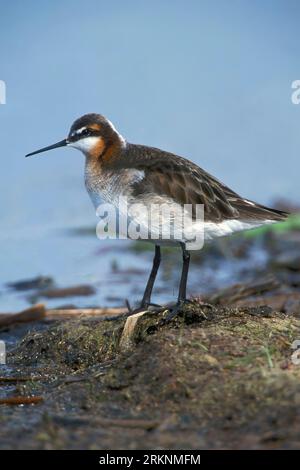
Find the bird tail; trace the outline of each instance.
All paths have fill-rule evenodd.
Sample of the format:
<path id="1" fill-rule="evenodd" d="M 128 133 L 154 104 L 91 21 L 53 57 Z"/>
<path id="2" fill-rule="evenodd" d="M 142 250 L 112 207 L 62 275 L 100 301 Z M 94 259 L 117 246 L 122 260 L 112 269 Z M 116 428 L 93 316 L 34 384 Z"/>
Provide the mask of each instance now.
<path id="1" fill-rule="evenodd" d="M 272 221 L 277 222 L 286 220 L 290 214 L 287 212 L 271 208 L 261 205 L 249 200 L 240 199 L 240 200 L 235 201 L 234 206 L 239 212 L 240 217 L 245 220 L 251 220 Z"/>

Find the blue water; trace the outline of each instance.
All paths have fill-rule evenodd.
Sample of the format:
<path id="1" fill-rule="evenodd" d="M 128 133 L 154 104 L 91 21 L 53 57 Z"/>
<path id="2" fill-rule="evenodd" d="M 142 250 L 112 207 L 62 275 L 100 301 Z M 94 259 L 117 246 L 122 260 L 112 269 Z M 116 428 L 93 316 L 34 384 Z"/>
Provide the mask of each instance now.
<path id="1" fill-rule="evenodd" d="M 72 237 L 67 234 L 68 229 L 96 225 L 95 214 L 83 187 L 83 158 L 76 150 L 64 149 L 30 159 L 24 159 L 25 153 L 64 138 L 73 119 L 84 113 L 94 111 L 107 115 L 130 141 L 157 146 L 190 158 L 247 197 L 267 204 L 276 198 L 285 197 L 297 202 L 299 198 L 300 107 L 291 103 L 291 83 L 299 78 L 298 21 L 300 10 L 299 2 L 269 1 L 259 2 L 190 1 L 188 7 L 183 1 L 165 2 L 114 1 L 109 3 L 95 0 L 38 3 L 31 0 L 24 2 L 18 1 L 1 5 L 0 28 L 0 80 L 5 80 L 7 90 L 6 105 L 0 105 L 1 194 L 0 217 L 0 311 L 11 311 L 29 304 L 23 295 L 8 294 L 4 283 L 41 274 L 50 275 L 62 286 L 91 282 L 99 286 L 96 298 L 75 299 L 77 304 L 95 303 L 108 304 L 107 298 L 139 297 L 146 274 L 126 276 L 129 283 L 120 288 L 120 274 L 113 273 L 111 266 L 117 261 L 121 269 L 135 268 L 142 258 L 112 242 L 100 242 L 94 237 Z M 150 268 L 150 254 L 144 254 L 142 269 Z"/>

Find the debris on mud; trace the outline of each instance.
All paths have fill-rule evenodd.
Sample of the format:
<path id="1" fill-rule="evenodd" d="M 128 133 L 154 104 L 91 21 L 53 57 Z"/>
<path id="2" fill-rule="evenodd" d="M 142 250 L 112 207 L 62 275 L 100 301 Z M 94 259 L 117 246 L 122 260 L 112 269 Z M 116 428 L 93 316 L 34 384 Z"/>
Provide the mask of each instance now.
<path id="1" fill-rule="evenodd" d="M 248 449 L 300 449 L 300 359 L 298 346 L 300 338 L 300 227 L 298 218 L 289 221 L 287 226 L 220 242 L 192 255 L 199 266 L 199 276 L 192 275 L 190 281 L 193 291 L 203 295 L 193 298 L 171 322 L 167 322 L 168 307 L 129 316 L 126 308 L 74 308 L 75 302 L 64 308 L 45 308 L 40 317 L 32 318 L 30 311 L 25 324 L 26 312 L 22 312 L 10 322 L 8 314 L 0 316 L 1 338 L 8 343 L 7 365 L 0 365 L 0 449 L 201 449 L 205 448 Z M 219 268 L 234 256 L 240 261 L 238 275 L 229 277 L 230 282 L 222 282 L 217 289 L 213 281 Z M 174 266 L 170 261 L 163 274 L 168 291 Z M 45 289 L 34 287 L 33 294 L 39 295 L 57 288 L 50 286 Z M 10 406 L 19 400 L 22 406 Z"/>
<path id="2" fill-rule="evenodd" d="M 17 291 L 23 291 L 37 289 L 41 289 L 48 288 L 54 285 L 54 281 L 51 277 L 45 276 L 37 276 L 39 277 L 12 282 L 6 284 L 7 286 L 8 287 Z"/>
<path id="3" fill-rule="evenodd" d="M 121 339 L 127 319 L 126 315 L 113 318 L 88 317 L 65 321 L 51 321 L 46 329 L 28 332 L 7 357 L 11 375 L 26 374 L 28 381 L 13 384 L 6 397 L 43 397 L 37 406 L 12 407 L 7 405 L 0 406 L 0 447 L 5 448 L 39 448 L 43 449 L 66 448 L 114 449 L 121 448 L 300 448 L 300 368 L 291 361 L 292 342 L 300 336 L 300 320 L 265 307 L 245 307 L 205 306 L 195 301 L 183 308 L 182 313 L 169 324 L 164 321 L 167 311 L 159 313 L 147 312 L 139 316 L 130 334 L 131 347 L 124 348 Z M 19 434 L 17 422 L 26 427 L 26 433 Z"/>
<path id="4" fill-rule="evenodd" d="M 95 293 L 95 289 L 89 285 L 80 285 L 76 286 L 62 288 L 58 288 L 44 289 L 34 294 L 29 297 L 30 301 L 35 302 L 41 297 L 50 299 L 70 297 L 87 296 L 93 295 Z"/>
<path id="5" fill-rule="evenodd" d="M 18 313 L 14 313 L 0 314 L 0 327 L 6 327 L 13 324 L 18 323 L 22 323 L 35 322 L 41 320 L 45 317 L 46 310 L 44 304 L 37 304 L 33 306 Z"/>

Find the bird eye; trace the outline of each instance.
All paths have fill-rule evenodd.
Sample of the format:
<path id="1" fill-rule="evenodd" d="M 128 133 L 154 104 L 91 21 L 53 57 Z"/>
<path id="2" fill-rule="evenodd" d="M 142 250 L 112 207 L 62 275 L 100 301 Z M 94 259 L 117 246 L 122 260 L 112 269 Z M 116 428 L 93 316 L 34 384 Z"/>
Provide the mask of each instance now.
<path id="1" fill-rule="evenodd" d="M 89 129 L 83 129 L 82 134 L 82 135 L 86 135 L 86 136 L 90 134 L 90 133 Z"/>

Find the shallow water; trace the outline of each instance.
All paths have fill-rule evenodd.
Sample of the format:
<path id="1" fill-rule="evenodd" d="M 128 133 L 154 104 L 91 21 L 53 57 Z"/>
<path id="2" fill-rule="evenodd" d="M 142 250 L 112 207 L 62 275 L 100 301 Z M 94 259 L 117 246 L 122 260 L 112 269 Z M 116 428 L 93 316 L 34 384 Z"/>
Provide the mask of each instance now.
<path id="1" fill-rule="evenodd" d="M 44 237 L 36 236 L 34 240 L 28 239 L 21 242 L 15 239 L 6 239 L 6 249 L 2 253 L 2 266 L 1 275 L 0 312 L 14 312 L 27 307 L 35 301 L 44 301 L 49 308 L 58 307 L 72 304 L 78 307 L 101 306 L 123 306 L 127 298 L 133 306 L 141 297 L 151 268 L 153 253 L 152 244 L 148 250 L 139 250 L 139 243 L 126 240 L 98 240 L 95 234 L 86 235 L 51 229 L 44 232 Z M 193 252 L 188 287 L 188 295 L 200 295 L 249 277 L 252 270 L 264 265 L 267 256 L 261 247 L 255 243 L 246 257 L 235 257 L 231 245 L 223 241 L 214 243 L 216 250 L 204 255 Z M 94 295 L 51 299 L 35 296 L 36 289 L 20 291 L 7 287 L 7 283 L 36 277 L 41 275 L 52 277 L 56 287 L 71 287 L 77 285 L 92 285 L 96 291 Z M 153 301 L 163 303 L 176 300 L 181 267 L 181 253 L 179 249 L 163 251 L 161 267 L 154 292 Z"/>

